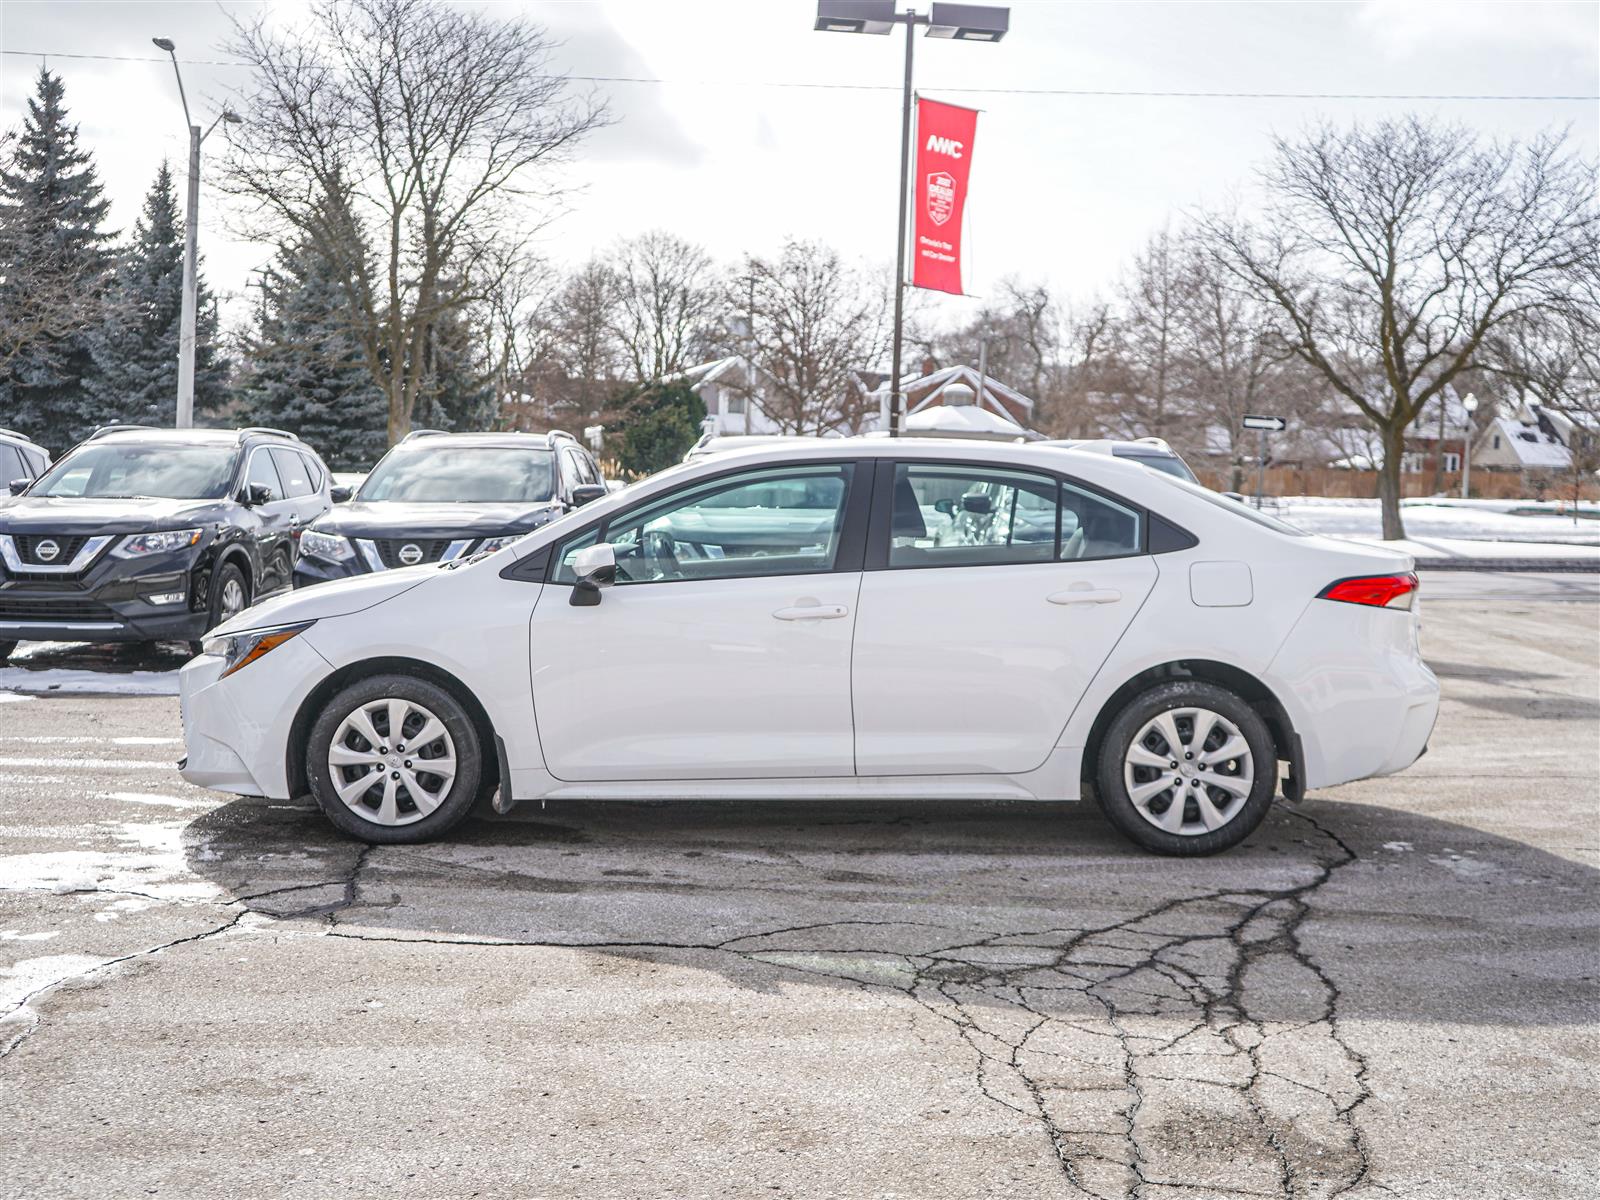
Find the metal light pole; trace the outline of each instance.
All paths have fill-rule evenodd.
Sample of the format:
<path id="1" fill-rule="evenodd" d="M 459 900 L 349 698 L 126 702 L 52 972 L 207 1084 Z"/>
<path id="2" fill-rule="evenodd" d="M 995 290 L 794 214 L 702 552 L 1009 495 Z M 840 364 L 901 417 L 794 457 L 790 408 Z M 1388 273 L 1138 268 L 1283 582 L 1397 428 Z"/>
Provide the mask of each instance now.
<path id="1" fill-rule="evenodd" d="M 231 110 L 225 109 L 205 132 L 192 122 L 175 51 L 175 42 L 166 38 L 152 38 L 153 44 L 170 55 L 173 63 L 189 135 L 189 153 L 180 329 L 179 366 L 175 425 L 179 428 L 193 427 L 193 416 L 197 303 L 197 254 L 200 154 L 201 144 L 222 120 L 239 124 L 242 119 Z"/>
<path id="2" fill-rule="evenodd" d="M 920 14 L 914 9 L 897 12 L 894 0 L 819 0 L 815 29 L 819 31 L 887 35 L 895 24 L 904 25 L 906 32 L 903 85 L 900 166 L 897 227 L 896 282 L 894 294 L 890 390 L 889 434 L 900 435 L 902 395 L 900 391 L 908 209 L 913 87 L 914 27 L 926 25 L 926 36 L 959 40 L 997 42 L 1005 35 L 1009 24 L 1009 8 L 957 3 L 933 3 L 928 14 Z"/>
<path id="3" fill-rule="evenodd" d="M 1466 415 L 1466 430 L 1464 436 L 1464 442 L 1462 462 L 1462 499 L 1470 499 L 1470 454 L 1473 441 L 1474 429 L 1473 415 L 1478 407 L 1478 401 L 1475 394 L 1469 393 L 1462 402 Z"/>

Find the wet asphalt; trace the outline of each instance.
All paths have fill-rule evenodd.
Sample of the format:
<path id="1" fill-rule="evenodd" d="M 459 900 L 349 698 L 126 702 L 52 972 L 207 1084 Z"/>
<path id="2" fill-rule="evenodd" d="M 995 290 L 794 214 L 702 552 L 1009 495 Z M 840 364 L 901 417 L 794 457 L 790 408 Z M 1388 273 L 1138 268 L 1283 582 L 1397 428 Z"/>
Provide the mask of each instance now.
<path id="1" fill-rule="evenodd" d="M 64 646 L 31 652 L 0 681 L 0 724 L 0 1196 L 638 1197 L 1575 1197 L 1592 1195 L 1600 1158 L 1596 1020 L 1600 981 L 1600 594 L 1594 576 L 1427 575 L 1423 643 L 1446 694 L 1430 753 L 1408 772 L 1282 803 L 1245 847 L 1209 861 L 1154 860 L 1120 841 L 1089 804 L 562 804 L 469 823 L 446 843 L 371 851 L 341 837 L 305 804 L 228 799 L 181 783 L 176 699 L 72 690 L 147 680 L 155 691 L 180 656 Z"/>

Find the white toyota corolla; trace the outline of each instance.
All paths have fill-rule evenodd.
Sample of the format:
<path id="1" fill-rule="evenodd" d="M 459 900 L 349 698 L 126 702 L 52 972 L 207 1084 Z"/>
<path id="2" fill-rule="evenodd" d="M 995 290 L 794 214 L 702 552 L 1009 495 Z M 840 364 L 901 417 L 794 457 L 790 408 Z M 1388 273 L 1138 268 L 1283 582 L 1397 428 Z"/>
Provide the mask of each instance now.
<path id="1" fill-rule="evenodd" d="M 527 799 L 986 798 L 1064 800 L 1092 794 L 1114 825 L 1140 845 L 1165 854 L 1209 854 L 1240 842 L 1261 822 L 1282 780 L 1284 795 L 1405 769 L 1424 751 L 1438 710 L 1439 686 L 1419 655 L 1414 563 L 1402 553 L 1313 537 L 1186 482 L 1108 456 L 1052 448 L 942 441 L 853 439 L 748 449 L 681 465 L 557 520 L 496 553 L 327 584 L 266 601 L 221 625 L 181 674 L 187 780 L 205 787 L 279 799 L 310 793 L 337 827 L 373 843 L 436 839 L 490 797 L 500 811 Z"/>

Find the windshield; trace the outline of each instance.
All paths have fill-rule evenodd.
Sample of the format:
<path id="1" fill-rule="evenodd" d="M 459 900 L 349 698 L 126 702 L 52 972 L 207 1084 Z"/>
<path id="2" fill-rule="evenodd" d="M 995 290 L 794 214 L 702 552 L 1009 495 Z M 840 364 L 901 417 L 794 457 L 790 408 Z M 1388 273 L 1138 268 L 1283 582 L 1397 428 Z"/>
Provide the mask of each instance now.
<path id="1" fill-rule="evenodd" d="M 123 498 L 215 499 L 225 497 L 234 476 L 238 451 L 235 445 L 213 445 L 128 443 L 89 443 L 68 454 L 32 487 L 30 496 L 110 499 Z"/>
<path id="2" fill-rule="evenodd" d="M 362 485 L 356 499 L 363 501 L 491 503 L 544 501 L 552 499 L 555 467 L 553 453 L 548 450 L 516 447 L 468 447 L 436 445 L 394 450 L 381 461 Z"/>
<path id="3" fill-rule="evenodd" d="M 1115 451 L 1114 456 L 1133 461 L 1153 470 L 1193 483 L 1198 483 L 1197 479 L 1181 458 L 1176 455 L 1159 455 L 1120 451 Z"/>

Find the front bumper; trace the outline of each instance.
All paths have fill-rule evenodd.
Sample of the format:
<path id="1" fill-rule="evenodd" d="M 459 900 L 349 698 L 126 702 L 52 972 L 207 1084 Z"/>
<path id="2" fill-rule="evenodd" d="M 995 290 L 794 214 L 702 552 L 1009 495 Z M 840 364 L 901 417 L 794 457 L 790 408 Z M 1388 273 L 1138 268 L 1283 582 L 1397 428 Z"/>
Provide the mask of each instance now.
<path id="1" fill-rule="evenodd" d="M 367 567 L 356 558 L 338 562 L 333 562 L 313 557 L 302 552 L 298 557 L 292 575 L 293 587 L 299 588 L 370 573 Z"/>
<path id="2" fill-rule="evenodd" d="M 44 640 L 138 642 L 198 639 L 204 632 L 208 617 L 209 572 L 201 566 L 193 550 L 137 559 L 120 559 L 104 553 L 83 572 L 54 577 L 41 573 L 20 573 L 0 568 L 0 640 Z M 152 603 L 152 597 L 163 597 L 163 603 Z"/>
<path id="3" fill-rule="evenodd" d="M 332 668 L 302 636 L 291 639 L 266 656 L 223 679 L 221 658 L 204 654 L 190 660 L 180 671 L 180 705 L 186 751 L 178 772 L 188 782 L 204 788 L 276 799 L 289 799 L 287 756 L 290 728 L 305 699 Z"/>

